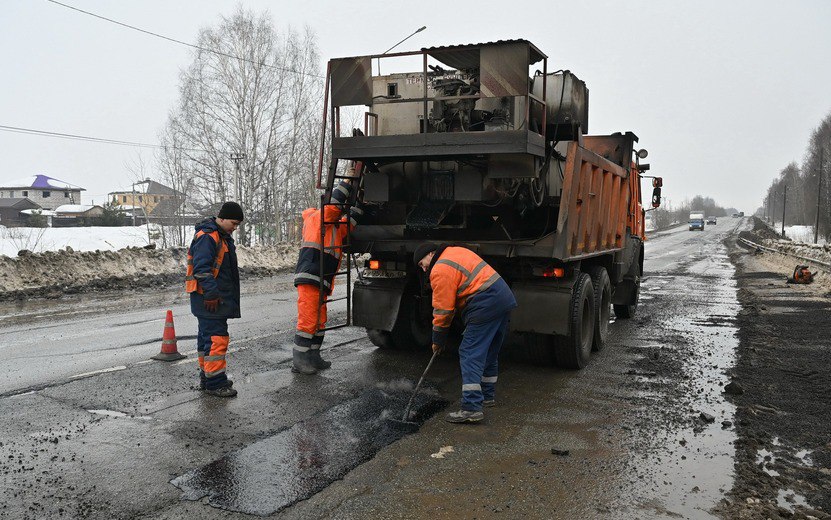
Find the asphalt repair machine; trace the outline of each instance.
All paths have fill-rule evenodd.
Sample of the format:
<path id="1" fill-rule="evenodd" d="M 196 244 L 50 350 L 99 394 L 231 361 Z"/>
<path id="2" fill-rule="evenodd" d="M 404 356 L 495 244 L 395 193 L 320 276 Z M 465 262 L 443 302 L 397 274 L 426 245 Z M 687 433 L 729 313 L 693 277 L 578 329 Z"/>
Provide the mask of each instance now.
<path id="1" fill-rule="evenodd" d="M 423 241 L 467 246 L 488 261 L 510 285 L 520 306 L 512 313 L 511 329 L 514 341 L 529 359 L 580 369 L 606 344 L 611 308 L 618 318 L 631 318 L 636 311 L 643 268 L 644 217 L 640 183 L 650 165 L 639 163 L 648 152 L 634 148 L 639 139 L 633 132 L 588 136 L 588 88 L 571 71 L 548 72 L 548 57 L 527 40 L 506 41 L 426 48 L 419 51 L 333 59 L 327 65 L 323 133 L 317 186 L 326 189 L 320 203 L 323 210 L 346 162 L 360 164 L 360 197 L 365 217 L 346 240 L 345 252 L 370 255 L 347 297 L 347 323 L 366 328 L 371 342 L 382 348 L 430 347 L 431 295 L 427 277 L 411 262 L 412 251 Z M 419 72 L 372 74 L 375 59 L 389 71 L 388 60 L 421 67 Z M 364 106 L 363 129 L 341 129 L 342 114 L 353 112 Z M 652 207 L 660 205 L 661 178 L 653 177 Z M 352 262 L 346 253 L 346 269 L 339 271 L 350 282 Z"/>

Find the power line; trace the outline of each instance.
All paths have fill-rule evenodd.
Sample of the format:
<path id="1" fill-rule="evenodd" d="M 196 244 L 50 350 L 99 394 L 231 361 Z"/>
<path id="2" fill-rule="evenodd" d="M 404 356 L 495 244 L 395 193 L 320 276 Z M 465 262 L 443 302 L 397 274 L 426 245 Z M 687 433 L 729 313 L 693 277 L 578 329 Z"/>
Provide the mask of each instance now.
<path id="1" fill-rule="evenodd" d="M 204 150 L 188 148 L 184 148 L 137 142 L 95 137 L 33 129 L 4 125 L 0 125 L 0 131 L 23 134 L 83 141 L 96 143 L 157 149 L 168 149 L 195 152 L 206 152 Z"/>
<path id="2" fill-rule="evenodd" d="M 195 49 L 230 58 L 282 71 L 319 78 L 323 78 L 324 76 L 316 74 L 298 71 L 296 70 L 251 60 L 238 56 L 193 44 L 144 29 L 112 19 L 54 0 L 46 0 L 49 2 L 96 18 L 133 30 L 155 37 L 159 38 Z"/>

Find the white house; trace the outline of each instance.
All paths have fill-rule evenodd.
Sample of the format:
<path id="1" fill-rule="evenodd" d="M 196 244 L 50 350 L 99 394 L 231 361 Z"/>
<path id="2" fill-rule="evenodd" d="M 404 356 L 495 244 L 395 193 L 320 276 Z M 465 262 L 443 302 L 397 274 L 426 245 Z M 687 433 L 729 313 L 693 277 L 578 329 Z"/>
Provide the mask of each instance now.
<path id="1" fill-rule="evenodd" d="M 69 204 L 81 204 L 81 192 L 86 190 L 78 186 L 44 175 L 39 174 L 9 181 L 0 181 L 0 198 L 27 198 L 46 210 L 53 210 L 62 205 Z"/>

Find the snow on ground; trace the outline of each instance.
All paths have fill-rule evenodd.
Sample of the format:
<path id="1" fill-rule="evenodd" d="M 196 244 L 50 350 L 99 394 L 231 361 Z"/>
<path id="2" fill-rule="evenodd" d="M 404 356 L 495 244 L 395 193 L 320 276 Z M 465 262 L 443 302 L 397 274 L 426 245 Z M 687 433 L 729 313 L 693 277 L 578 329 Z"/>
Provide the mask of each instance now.
<path id="1" fill-rule="evenodd" d="M 795 242 L 800 242 L 808 244 L 813 244 L 814 234 L 814 228 L 810 225 L 797 225 L 789 226 L 785 225 L 785 235 Z M 771 227 L 778 233 L 782 232 L 781 222 L 777 222 Z M 824 245 L 826 242 L 822 235 L 818 235 L 818 245 Z"/>
<path id="2" fill-rule="evenodd" d="M 36 253 L 62 250 L 68 246 L 77 251 L 113 251 L 132 246 L 142 247 L 149 244 L 147 226 L 126 227 L 77 227 L 55 228 L 10 228 L 0 227 L 0 255 L 16 257 L 19 250 L 25 249 Z"/>

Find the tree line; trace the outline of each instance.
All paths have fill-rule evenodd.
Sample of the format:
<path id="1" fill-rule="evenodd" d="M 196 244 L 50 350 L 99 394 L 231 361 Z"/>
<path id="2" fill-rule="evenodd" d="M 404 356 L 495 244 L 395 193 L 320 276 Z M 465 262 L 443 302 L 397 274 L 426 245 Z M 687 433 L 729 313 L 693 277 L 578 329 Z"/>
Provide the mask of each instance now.
<path id="1" fill-rule="evenodd" d="M 814 225 L 818 221 L 819 236 L 831 239 L 831 182 L 829 175 L 831 160 L 831 113 L 829 113 L 811 133 L 804 156 L 801 163 L 792 162 L 782 169 L 767 190 L 765 198 L 756 214 L 773 223 L 782 223 L 783 216 L 786 225 Z"/>
<path id="2" fill-rule="evenodd" d="M 653 225 L 655 229 L 665 229 L 677 223 L 687 223 L 690 212 L 701 212 L 708 216 L 722 217 L 731 215 L 738 211 L 734 208 L 725 208 L 719 205 L 713 198 L 707 196 L 697 195 L 690 199 L 674 204 L 667 201 L 660 207 L 649 212 L 653 221 Z"/>
<path id="3" fill-rule="evenodd" d="M 163 149 L 156 158 L 161 181 L 208 211 L 228 200 L 239 201 L 247 217 L 240 228 L 238 242 L 268 244 L 299 239 L 299 215 L 305 208 L 318 204 L 315 182 L 320 146 L 320 132 L 324 87 L 316 36 L 311 29 L 277 31 L 269 14 L 258 14 L 240 7 L 232 15 L 222 17 L 217 25 L 200 30 L 192 61 L 180 74 L 178 103 L 171 110 L 160 136 Z M 188 229 L 188 205 L 180 205 L 175 211 L 181 219 L 166 241 L 170 245 L 186 245 L 192 237 L 192 227 Z"/>

